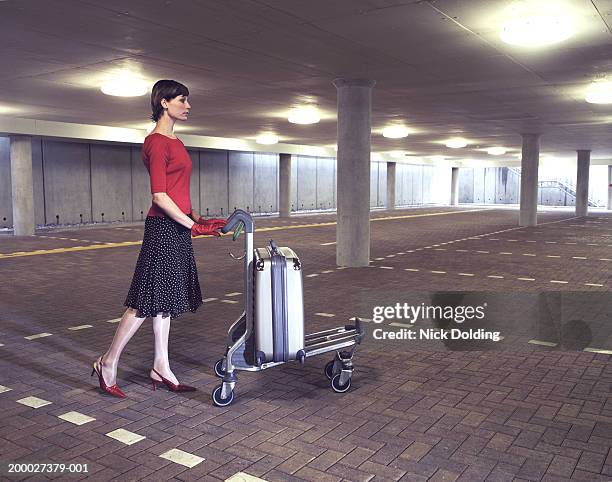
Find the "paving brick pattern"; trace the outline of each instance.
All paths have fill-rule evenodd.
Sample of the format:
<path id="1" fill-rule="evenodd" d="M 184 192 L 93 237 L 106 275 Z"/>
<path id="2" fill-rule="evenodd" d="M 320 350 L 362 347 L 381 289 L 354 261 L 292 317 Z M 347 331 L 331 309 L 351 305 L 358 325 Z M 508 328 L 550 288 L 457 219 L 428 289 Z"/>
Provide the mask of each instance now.
<path id="1" fill-rule="evenodd" d="M 269 238 L 295 248 L 304 263 L 304 280 L 308 332 L 344 324 L 350 316 L 372 317 L 372 306 L 422 299 L 453 290 L 484 292 L 513 301 L 514 318 L 505 319 L 504 340 L 493 349 L 476 350 L 432 341 L 417 343 L 365 340 L 355 356 L 356 369 L 351 390 L 343 395 L 333 393 L 322 372 L 331 355 L 309 358 L 304 368 L 292 363 L 258 373 L 239 372 L 235 404 L 224 409 L 211 406 L 210 393 L 218 383 L 211 366 L 222 355 L 227 327 L 240 313 L 243 305 L 221 303 L 225 295 L 242 290 L 241 264 L 227 257 L 228 248 L 239 255 L 242 245 L 227 239 L 197 238 L 194 243 L 204 297 L 216 297 L 194 314 L 184 314 L 173 323 L 170 345 L 173 368 L 181 381 L 197 386 L 198 392 L 183 394 L 151 390 L 147 376 L 153 357 L 153 334 L 146 322 L 128 345 L 121 359 L 118 382 L 129 396 L 124 401 L 102 394 L 89 374 L 91 363 L 109 344 L 116 325 L 105 322 L 120 316 L 138 252 L 138 245 L 0 259 L 0 367 L 0 384 L 12 390 L 0 393 L 0 461 L 87 463 L 91 480 L 224 480 L 241 471 L 270 481 L 311 480 L 501 481 L 506 480 L 612 480 L 612 365 L 609 355 L 568 349 L 549 329 L 522 325 L 515 320 L 532 312 L 531 300 L 546 291 L 547 310 L 575 319 L 573 311 L 589 310 L 590 346 L 607 347 L 612 310 L 605 300 L 612 286 L 612 259 L 612 215 L 603 213 L 576 220 L 568 212 L 554 211 L 540 215 L 538 228 L 516 229 L 516 210 L 469 210 L 436 207 L 375 213 L 371 217 L 409 216 L 448 211 L 454 214 L 372 221 L 372 268 L 336 270 L 334 252 L 335 226 L 296 227 L 335 221 L 334 215 L 303 216 L 288 220 L 256 219 L 257 227 L 295 227 L 256 234 L 255 245 L 264 245 Z M 68 231 L 29 238 L 0 237 L 0 254 L 139 240 L 142 228 L 130 226 Z M 192 469 L 159 457 L 174 448 L 206 459 Z M 147 437 L 128 446 L 105 435 L 119 428 Z M 78 426 L 57 417 L 73 410 L 97 420 Z M 34 476 L 30 474 L 8 480 L 80 479 L 86 474 Z M 15 402 L 30 395 L 53 403 L 34 409 Z M 558 344 L 553 347 L 527 343 L 538 336 Z M 45 332 L 53 335 L 29 341 L 23 337 Z M 332 313 L 334 317 L 313 316 L 316 312 Z M 92 328 L 68 330 L 88 323 Z"/>

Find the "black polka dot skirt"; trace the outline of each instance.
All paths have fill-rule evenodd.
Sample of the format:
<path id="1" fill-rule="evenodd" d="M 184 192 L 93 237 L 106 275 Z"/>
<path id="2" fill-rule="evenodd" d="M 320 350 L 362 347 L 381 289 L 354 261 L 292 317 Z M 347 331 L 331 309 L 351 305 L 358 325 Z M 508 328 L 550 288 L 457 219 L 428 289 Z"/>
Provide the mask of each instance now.
<path id="1" fill-rule="evenodd" d="M 181 225 L 168 217 L 159 217 L 147 216 L 145 223 L 144 237 L 130 289 L 124 305 L 138 310 L 138 317 L 148 317 L 155 316 L 159 313 L 169 314 L 172 319 L 183 313 L 188 311 L 195 312 L 202 303 L 202 297 L 192 245 L 191 230 Z"/>

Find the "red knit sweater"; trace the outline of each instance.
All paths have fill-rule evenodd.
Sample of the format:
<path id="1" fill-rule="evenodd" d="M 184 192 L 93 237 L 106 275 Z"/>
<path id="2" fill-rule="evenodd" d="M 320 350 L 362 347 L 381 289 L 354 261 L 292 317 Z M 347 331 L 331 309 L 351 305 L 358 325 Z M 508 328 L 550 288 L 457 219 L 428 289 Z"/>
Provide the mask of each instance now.
<path id="1" fill-rule="evenodd" d="M 178 139 L 173 139 L 161 134 L 153 133 L 146 137 L 142 149 L 142 156 L 143 162 L 149 173 L 150 177 L 151 193 L 165 192 L 185 214 L 191 214 L 190 187 L 190 177 L 192 169 L 192 161 L 182 142 Z M 146 216 L 166 217 L 162 209 L 153 204 Z"/>

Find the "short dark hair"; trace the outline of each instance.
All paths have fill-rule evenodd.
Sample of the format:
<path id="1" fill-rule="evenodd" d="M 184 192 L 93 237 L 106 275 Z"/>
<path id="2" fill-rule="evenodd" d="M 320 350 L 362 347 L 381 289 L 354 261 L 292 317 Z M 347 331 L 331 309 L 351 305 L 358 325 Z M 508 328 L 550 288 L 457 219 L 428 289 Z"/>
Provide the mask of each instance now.
<path id="1" fill-rule="evenodd" d="M 151 98 L 151 106 L 152 112 L 151 119 L 156 122 L 159 120 L 163 113 L 163 108 L 161 105 L 161 99 L 170 100 L 180 95 L 189 96 L 189 91 L 186 86 L 177 81 L 164 79 L 165 80 L 160 80 L 155 83 L 152 89 Z"/>

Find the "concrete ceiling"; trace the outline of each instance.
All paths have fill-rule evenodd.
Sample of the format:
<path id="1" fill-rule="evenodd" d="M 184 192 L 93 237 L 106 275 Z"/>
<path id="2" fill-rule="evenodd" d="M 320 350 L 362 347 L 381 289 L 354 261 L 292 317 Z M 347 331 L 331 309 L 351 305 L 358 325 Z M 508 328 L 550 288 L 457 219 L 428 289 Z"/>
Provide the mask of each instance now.
<path id="1" fill-rule="evenodd" d="M 522 132 L 542 132 L 542 152 L 563 157 L 575 157 L 575 149 L 593 149 L 593 158 L 612 158 L 612 105 L 595 105 L 584 102 L 584 90 L 595 77 L 612 72 L 612 0 L 548 0 L 551 9 L 569 8 L 577 25 L 577 35 L 559 44 L 535 50 L 508 46 L 499 39 L 499 28 L 513 2 L 496 0 L 91 0 L 0 0 L 0 116 L 124 127 L 145 127 L 149 113 L 148 96 L 133 98 L 108 97 L 98 90 L 103 80 L 116 69 L 131 69 L 150 81 L 171 77 L 185 83 L 191 90 L 192 116 L 179 132 L 197 135 L 252 139 L 262 130 L 275 130 L 283 143 L 328 146 L 336 144 L 336 92 L 331 80 L 338 77 L 359 77 L 377 80 L 373 92 L 372 151 L 405 150 L 416 156 L 444 155 L 454 159 L 494 159 L 478 149 L 498 145 L 514 149 L 506 158 L 516 160 Z M 304 126 L 287 123 L 287 109 L 305 100 L 318 103 L 324 114 L 320 124 Z M 413 133 L 403 140 L 384 139 L 381 129 L 392 121 L 404 121 Z M 449 149 L 439 142 L 458 135 L 474 141 L 467 149 Z"/>

